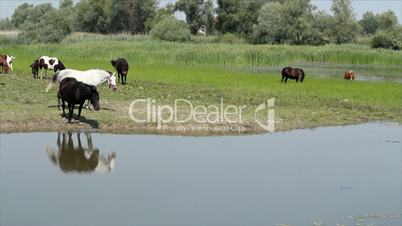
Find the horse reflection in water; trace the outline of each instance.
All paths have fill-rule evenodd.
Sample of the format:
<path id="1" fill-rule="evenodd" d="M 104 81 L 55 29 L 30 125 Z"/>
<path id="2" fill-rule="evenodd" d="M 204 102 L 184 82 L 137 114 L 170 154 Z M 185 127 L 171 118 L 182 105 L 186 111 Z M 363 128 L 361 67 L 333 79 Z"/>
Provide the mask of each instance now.
<path id="1" fill-rule="evenodd" d="M 115 152 L 112 153 L 106 156 L 100 154 L 99 148 L 94 148 L 92 141 L 91 134 L 85 132 L 87 146 L 85 148 L 81 142 L 81 134 L 77 132 L 77 142 L 78 146 L 74 145 L 73 133 L 62 133 L 58 132 L 57 141 L 58 151 L 56 151 L 52 148 L 48 146 L 46 148 L 47 153 L 49 158 L 54 165 L 59 166 L 62 171 L 66 173 L 71 173 L 76 172 L 80 173 L 101 172 L 109 172 L 113 170 L 115 164 L 116 156 Z"/>

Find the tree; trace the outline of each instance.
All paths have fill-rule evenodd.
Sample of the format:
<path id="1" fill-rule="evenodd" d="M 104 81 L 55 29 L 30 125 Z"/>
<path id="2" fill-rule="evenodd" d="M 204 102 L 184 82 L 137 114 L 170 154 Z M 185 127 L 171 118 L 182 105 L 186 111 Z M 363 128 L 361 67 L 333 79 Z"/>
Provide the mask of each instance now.
<path id="1" fill-rule="evenodd" d="M 217 6 L 218 4 L 217 13 L 217 29 L 222 33 L 227 33 L 225 32 L 234 33 L 238 33 L 239 29 L 238 25 L 240 24 L 240 13 L 239 15 L 241 4 L 241 0 L 217 0 Z"/>
<path id="2" fill-rule="evenodd" d="M 31 10 L 29 15 L 26 19 L 24 23 L 19 26 L 21 32 L 18 37 L 22 41 L 27 43 L 46 42 L 59 42 L 72 32 L 72 25 L 69 21 L 65 19 L 65 15 L 54 8 L 49 3 L 45 3 L 36 6 Z"/>
<path id="3" fill-rule="evenodd" d="M 331 40 L 331 29 L 334 25 L 334 18 L 330 15 L 322 11 L 317 11 L 313 16 L 314 18 L 312 22 L 312 34 L 309 35 L 315 38 L 308 41 L 307 42 L 307 43 L 316 45 L 329 43 Z"/>
<path id="4" fill-rule="evenodd" d="M 156 11 L 155 15 L 153 19 L 149 21 L 148 22 L 147 26 L 151 28 L 151 29 L 157 24 L 164 19 L 165 16 L 169 16 L 173 15 L 175 10 L 175 6 L 172 3 L 168 3 L 166 6 L 157 10 Z"/>
<path id="5" fill-rule="evenodd" d="M 398 19 L 394 12 L 390 10 L 387 11 L 377 15 L 378 21 L 378 26 L 380 30 L 387 31 L 391 30 L 394 28 L 398 25 Z"/>
<path id="6" fill-rule="evenodd" d="M 74 5 L 73 0 L 61 0 L 59 6 L 58 14 L 60 14 L 60 16 L 64 18 L 65 21 L 64 22 L 72 29 L 73 29 L 74 23 Z"/>
<path id="7" fill-rule="evenodd" d="M 130 12 L 131 5 L 129 1 L 123 0 L 111 0 L 110 9 L 110 14 L 108 17 L 108 26 L 109 24 L 108 32 L 111 33 L 116 33 L 124 31 L 129 31 L 130 28 L 129 19 L 131 17 Z"/>
<path id="8" fill-rule="evenodd" d="M 354 17 L 353 10 L 351 4 L 351 0 L 333 0 L 331 8 L 334 14 L 334 26 L 332 30 L 332 37 L 337 44 L 353 42 L 357 39 L 359 33 L 360 27 L 356 21 Z"/>
<path id="9" fill-rule="evenodd" d="M 188 24 L 182 21 L 178 20 L 173 16 L 169 15 L 170 16 L 165 16 L 159 23 L 154 26 L 150 32 L 150 35 L 153 37 L 160 38 L 158 39 L 169 41 L 185 41 L 189 40 L 191 34 L 189 28 Z"/>
<path id="10" fill-rule="evenodd" d="M 150 28 L 151 29 L 149 25 L 153 19 L 154 18 L 157 6 L 157 1 L 155 0 L 131 0 L 132 2 L 132 8 L 130 9 L 131 13 L 131 17 L 129 18 L 130 28 L 131 33 L 144 33 L 149 32 Z"/>
<path id="11" fill-rule="evenodd" d="M 371 35 L 375 33 L 376 33 L 377 29 L 378 29 L 379 25 L 378 17 L 373 13 L 370 11 L 363 13 L 363 17 L 359 22 L 360 26 L 362 27 L 362 31 L 364 35 Z"/>
<path id="12" fill-rule="evenodd" d="M 10 19 L 8 17 L 6 18 L 0 19 L 0 30 L 9 30 L 14 29 L 14 27 Z"/>
<path id="13" fill-rule="evenodd" d="M 211 0 L 178 0 L 175 4 L 175 6 L 176 10 L 183 11 L 186 16 L 186 20 L 189 25 L 190 29 L 193 34 L 197 33 L 198 29 L 203 26 L 207 26 L 210 21 L 211 23 L 211 18 L 213 18 L 213 4 Z"/>
<path id="14" fill-rule="evenodd" d="M 59 9 L 67 9 L 72 11 L 73 9 L 73 4 L 74 6 L 73 0 L 60 0 Z"/>
<path id="15" fill-rule="evenodd" d="M 106 16 L 104 9 L 105 1 L 89 0 L 82 0 L 76 5 L 75 16 L 75 22 L 76 30 L 80 31 L 100 33 L 106 33 L 108 28 Z"/>
<path id="16" fill-rule="evenodd" d="M 258 14 L 257 24 L 253 28 L 254 43 L 264 44 L 265 43 L 274 44 L 283 42 L 286 38 L 286 32 L 284 26 L 285 22 L 282 16 L 283 5 L 277 2 L 268 3 L 262 7 Z"/>
<path id="17" fill-rule="evenodd" d="M 374 48 L 384 48 L 388 49 L 401 50 L 402 48 L 402 27 L 400 24 L 399 26 L 395 26 L 392 30 L 384 31 L 380 31 L 376 33 L 373 37 L 371 41 L 371 46 Z"/>
<path id="18" fill-rule="evenodd" d="M 253 28 L 253 24 L 254 26 L 257 22 L 259 14 L 255 12 L 257 12 L 268 2 L 276 2 L 278 1 L 266 0 L 253 0 L 249 1 L 243 1 L 241 2 L 241 6 L 239 12 L 239 17 L 240 23 L 238 29 L 239 34 L 243 35 L 244 36 L 248 36 L 252 34 Z"/>
<path id="19" fill-rule="evenodd" d="M 282 4 L 278 1 L 271 1 L 262 7 L 258 14 L 257 24 L 254 27 L 253 32 L 254 42 L 259 43 L 269 43 L 273 44 L 278 43 L 301 44 L 308 44 L 317 45 L 324 44 L 329 42 L 328 35 L 328 27 L 332 25 L 332 17 L 329 15 L 322 12 L 315 12 L 316 8 L 312 5 L 310 0 L 296 0 L 292 1 L 286 1 Z"/>
<path id="20" fill-rule="evenodd" d="M 17 7 L 14 12 L 12 16 L 11 22 L 14 27 L 19 28 L 19 26 L 25 22 L 30 13 L 34 7 L 33 5 L 26 3 L 23 4 Z"/>
<path id="21" fill-rule="evenodd" d="M 293 1 L 286 1 L 283 5 L 283 13 L 286 21 L 287 29 L 287 37 L 292 43 L 297 44 L 306 44 L 306 40 L 308 35 L 312 33 L 311 29 L 312 25 L 313 17 L 313 11 L 316 8 L 311 4 L 311 0 L 295 0 Z"/>

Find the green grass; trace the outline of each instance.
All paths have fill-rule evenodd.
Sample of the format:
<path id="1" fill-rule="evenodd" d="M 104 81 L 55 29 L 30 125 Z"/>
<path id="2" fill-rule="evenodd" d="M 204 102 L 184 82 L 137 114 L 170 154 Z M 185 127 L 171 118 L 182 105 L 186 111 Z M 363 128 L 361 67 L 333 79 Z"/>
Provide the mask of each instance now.
<path id="1" fill-rule="evenodd" d="M 344 64 L 357 67 L 361 64 L 374 65 L 382 65 L 378 70 L 401 67 L 402 57 L 401 52 L 384 50 L 372 50 L 366 47 L 353 45 L 312 47 L 304 46 L 257 46 L 242 44 L 171 43 L 156 41 L 143 36 L 130 36 L 122 34 L 114 36 L 73 36 L 58 45 L 10 45 L 1 47 L 0 52 L 7 52 L 17 57 L 14 63 L 15 74 L 0 76 L 0 111 L 2 131 L 55 130 L 76 128 L 90 128 L 86 125 L 75 127 L 67 126 L 56 107 L 55 88 L 52 92 L 44 93 L 48 81 L 31 78 L 29 64 L 40 55 L 59 56 L 67 67 L 83 70 L 93 68 L 100 68 L 113 71 L 109 60 L 116 57 L 126 57 L 130 64 L 128 79 L 129 84 L 118 88 L 117 92 L 111 92 L 104 86 L 99 89 L 101 97 L 101 112 L 84 111 L 83 116 L 97 121 L 100 131 L 117 132 L 157 132 L 154 124 L 139 125 L 132 122 L 128 115 L 128 105 L 136 98 L 155 98 L 158 104 L 172 104 L 175 98 L 185 98 L 196 104 L 218 104 L 222 98 L 226 104 L 243 105 L 250 106 L 245 113 L 247 132 L 259 132 L 253 121 L 255 107 L 270 98 L 275 97 L 276 130 L 284 130 L 331 125 L 340 125 L 379 120 L 402 122 L 402 84 L 393 82 L 344 81 L 341 75 L 337 77 L 320 77 L 323 73 L 319 69 L 309 72 L 303 84 L 297 83 L 291 80 L 286 85 L 280 83 L 280 74 L 276 72 L 255 70 L 255 68 L 274 67 L 299 62 L 335 65 Z M 397 73 L 392 76 L 401 79 L 402 75 Z"/>
<path id="2" fill-rule="evenodd" d="M 272 97 L 276 98 L 275 112 L 277 121 L 276 130 L 284 130 L 331 125 L 339 125 L 366 122 L 376 120 L 384 120 L 402 122 L 402 84 L 386 82 L 353 82 L 333 79 L 307 78 L 303 84 L 292 81 L 285 85 L 280 83 L 280 78 L 275 74 L 264 75 L 242 72 L 233 72 L 217 68 L 195 67 L 163 65 L 135 65 L 129 75 L 129 85 L 119 86 L 118 91 L 112 92 L 103 86 L 99 89 L 101 97 L 101 112 L 84 111 L 83 116 L 98 121 L 101 131 L 114 132 L 130 132 L 147 131 L 155 129 L 155 125 L 145 125 L 148 127 L 139 129 L 137 124 L 130 121 L 127 109 L 132 100 L 139 98 L 155 98 L 158 104 L 173 104 L 175 98 L 184 98 L 196 104 L 208 105 L 213 104 L 219 104 L 222 97 L 226 104 L 247 105 L 249 111 L 245 112 L 245 125 L 252 132 L 258 130 L 252 120 L 255 107 Z M 65 123 L 56 107 L 55 89 L 47 94 L 44 91 L 48 81 L 33 79 L 27 74 L 1 76 L 0 112 L 2 125 L 12 126 L 2 126 L 2 130 L 15 131 L 14 125 L 27 131 L 26 125 L 39 130 L 46 130 L 71 129 Z"/>

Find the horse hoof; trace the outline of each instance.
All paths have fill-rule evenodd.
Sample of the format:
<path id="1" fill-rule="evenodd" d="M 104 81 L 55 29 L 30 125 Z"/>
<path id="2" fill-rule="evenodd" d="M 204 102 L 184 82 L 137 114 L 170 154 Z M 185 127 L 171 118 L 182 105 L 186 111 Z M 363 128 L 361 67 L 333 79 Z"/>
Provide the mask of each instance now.
<path id="1" fill-rule="evenodd" d="M 80 124 L 80 121 L 79 120 L 71 119 L 73 120 L 69 120 L 68 123 L 69 124 Z"/>

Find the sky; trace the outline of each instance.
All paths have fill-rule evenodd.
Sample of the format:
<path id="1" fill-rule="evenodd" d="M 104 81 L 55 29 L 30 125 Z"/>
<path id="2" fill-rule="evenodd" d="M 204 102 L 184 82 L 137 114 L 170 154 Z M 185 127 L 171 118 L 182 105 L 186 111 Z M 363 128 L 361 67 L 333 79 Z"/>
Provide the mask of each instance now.
<path id="1" fill-rule="evenodd" d="M 361 19 L 364 12 L 371 11 L 375 13 L 379 13 L 390 9 L 395 12 L 398 18 L 399 23 L 402 24 L 402 0 L 352 0 L 352 5 L 357 19 Z M 54 6 L 58 8 L 59 0 L 0 0 L 0 18 L 10 17 L 18 6 L 26 2 L 34 5 L 43 3 L 47 2 L 51 2 Z M 330 0 L 313 0 L 313 4 L 315 4 L 320 10 L 324 10 L 330 13 L 330 9 L 332 1 Z M 164 6 L 169 2 L 173 2 L 176 0 L 159 0 L 160 6 Z M 178 14 L 178 17 L 184 17 L 183 14 Z"/>

